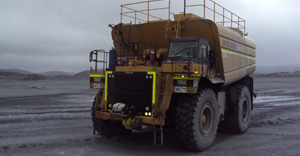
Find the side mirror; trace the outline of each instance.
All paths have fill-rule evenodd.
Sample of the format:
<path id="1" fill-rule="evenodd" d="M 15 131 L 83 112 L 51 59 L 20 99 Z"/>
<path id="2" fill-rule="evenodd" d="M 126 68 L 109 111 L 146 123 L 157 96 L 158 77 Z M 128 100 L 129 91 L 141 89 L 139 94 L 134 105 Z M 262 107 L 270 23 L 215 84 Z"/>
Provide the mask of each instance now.
<path id="1" fill-rule="evenodd" d="M 211 69 L 216 67 L 216 54 L 214 50 L 210 50 L 209 53 L 209 59 L 210 67 Z"/>

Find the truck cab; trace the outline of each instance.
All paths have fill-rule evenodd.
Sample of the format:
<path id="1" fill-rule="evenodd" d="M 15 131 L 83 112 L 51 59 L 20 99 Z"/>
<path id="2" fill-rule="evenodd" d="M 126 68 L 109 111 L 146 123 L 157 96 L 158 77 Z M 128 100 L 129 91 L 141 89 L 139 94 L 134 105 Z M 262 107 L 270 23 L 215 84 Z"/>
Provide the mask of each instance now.
<path id="1" fill-rule="evenodd" d="M 196 37 L 187 37 L 185 38 L 174 38 L 170 39 L 170 41 L 167 60 L 180 61 L 188 61 L 203 62 L 207 63 L 209 59 L 209 57 L 208 59 L 210 49 L 210 45 L 209 41 L 202 38 Z"/>

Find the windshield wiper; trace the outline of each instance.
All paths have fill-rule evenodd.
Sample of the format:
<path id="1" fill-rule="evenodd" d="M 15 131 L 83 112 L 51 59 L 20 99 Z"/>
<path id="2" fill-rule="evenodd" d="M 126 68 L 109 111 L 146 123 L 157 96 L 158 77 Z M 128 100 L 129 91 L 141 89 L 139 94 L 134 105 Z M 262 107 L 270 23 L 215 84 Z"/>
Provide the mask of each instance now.
<path id="1" fill-rule="evenodd" d="M 184 56 L 174 55 L 176 56 L 171 56 L 170 59 L 183 60 L 187 60 L 189 59 Z"/>

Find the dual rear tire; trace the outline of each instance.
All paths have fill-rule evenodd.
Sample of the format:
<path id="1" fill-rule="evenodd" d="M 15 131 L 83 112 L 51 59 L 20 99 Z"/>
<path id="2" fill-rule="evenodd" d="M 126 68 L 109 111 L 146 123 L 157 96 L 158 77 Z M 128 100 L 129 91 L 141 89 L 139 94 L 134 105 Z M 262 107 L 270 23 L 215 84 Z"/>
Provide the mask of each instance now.
<path id="1" fill-rule="evenodd" d="M 175 123 L 176 125 L 176 132 L 177 136 L 181 142 L 187 149 L 198 152 L 203 151 L 211 147 L 214 141 L 217 132 L 220 116 L 219 106 L 215 92 L 211 89 L 207 88 L 199 89 L 197 94 L 186 95 L 181 98 L 178 103 L 176 109 Z M 251 108 L 251 98 L 249 90 L 246 86 L 238 86 L 233 88 L 230 92 L 231 99 L 230 108 L 231 111 L 226 113 L 224 122 L 224 126 L 231 132 L 238 133 L 245 133 L 249 127 Z"/>
<path id="2" fill-rule="evenodd" d="M 230 100 L 229 102 L 230 106 L 228 111 L 226 112 L 224 122 L 223 124 L 226 130 L 227 131 L 233 133 L 241 134 L 245 133 L 248 129 L 250 121 L 251 113 L 251 105 L 252 107 L 251 95 L 248 88 L 247 87 L 242 85 L 237 85 L 239 86 L 232 87 L 230 90 Z"/>

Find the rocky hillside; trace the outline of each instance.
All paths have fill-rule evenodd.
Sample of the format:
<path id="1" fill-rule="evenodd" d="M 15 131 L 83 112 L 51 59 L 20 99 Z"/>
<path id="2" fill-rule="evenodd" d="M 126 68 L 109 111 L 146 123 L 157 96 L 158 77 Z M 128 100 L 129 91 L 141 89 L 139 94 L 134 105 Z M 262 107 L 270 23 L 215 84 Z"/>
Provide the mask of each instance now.
<path id="1" fill-rule="evenodd" d="M 12 71 L 8 71 L 0 70 L 0 79 L 22 79 L 22 78 L 25 74 Z"/>
<path id="2" fill-rule="evenodd" d="M 16 69 L 0 69 L 0 73 L 6 73 L 4 72 L 15 73 L 27 75 L 25 74 L 31 74 L 31 72 L 26 70 Z"/>
<path id="3" fill-rule="evenodd" d="M 64 75 L 65 76 L 71 76 L 75 74 L 75 73 L 66 72 L 62 71 L 46 71 L 48 72 L 38 73 L 41 75 L 52 77 Z"/>
<path id="4" fill-rule="evenodd" d="M 42 80 L 46 79 L 46 77 L 42 75 L 36 74 L 29 74 L 25 76 L 22 78 L 22 80 L 27 81 L 31 81 Z"/>

